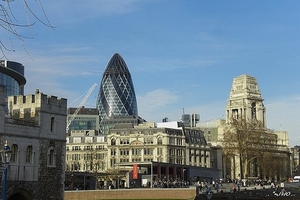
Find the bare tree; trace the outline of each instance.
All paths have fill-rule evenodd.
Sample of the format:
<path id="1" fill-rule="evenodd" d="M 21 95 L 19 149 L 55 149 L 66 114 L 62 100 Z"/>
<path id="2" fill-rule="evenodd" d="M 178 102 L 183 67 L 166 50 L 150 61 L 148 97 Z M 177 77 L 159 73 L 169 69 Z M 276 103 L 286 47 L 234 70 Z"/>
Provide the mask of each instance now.
<path id="1" fill-rule="evenodd" d="M 246 178 L 253 175 L 258 176 L 258 175 L 262 176 L 269 173 L 270 168 L 266 167 L 268 162 L 270 155 L 272 156 L 277 146 L 276 144 L 277 138 L 276 134 L 271 133 L 268 129 L 266 129 L 260 121 L 254 120 L 249 120 L 242 118 L 237 119 L 233 118 L 230 122 L 229 126 L 224 129 L 223 141 L 222 141 L 224 153 L 225 157 L 229 158 L 233 156 L 239 156 L 240 165 L 239 167 L 241 172 L 240 177 L 242 178 Z M 248 167 L 252 166 L 250 171 Z M 266 160 L 262 159 L 266 157 Z"/>
<path id="2" fill-rule="evenodd" d="M 38 16 L 37 11 L 31 8 L 34 7 L 29 4 L 33 1 L 24 0 L 15 1 L 13 0 L 3 0 L 0 4 L 0 25 L 3 30 L 8 34 L 9 44 L 0 39 L 0 51 L 2 55 L 0 59 L 7 59 L 6 52 L 9 51 L 15 51 L 14 45 L 14 41 L 17 40 L 25 51 L 28 53 L 23 43 L 25 39 L 33 38 L 32 36 L 28 36 L 21 34 L 19 30 L 22 28 L 27 28 L 31 30 L 34 25 L 37 22 L 41 23 L 46 26 L 54 29 L 55 27 L 51 25 L 46 14 L 42 5 L 41 0 L 36 0 L 34 2 L 39 4 L 40 10 L 43 16 L 43 17 Z M 24 15 L 21 19 L 16 17 L 16 13 L 17 13 L 16 9 L 24 6 Z M 24 23 L 19 21 L 27 21 Z M 34 20 L 31 22 L 32 18 Z M 44 20 L 41 19 L 44 18 Z"/>

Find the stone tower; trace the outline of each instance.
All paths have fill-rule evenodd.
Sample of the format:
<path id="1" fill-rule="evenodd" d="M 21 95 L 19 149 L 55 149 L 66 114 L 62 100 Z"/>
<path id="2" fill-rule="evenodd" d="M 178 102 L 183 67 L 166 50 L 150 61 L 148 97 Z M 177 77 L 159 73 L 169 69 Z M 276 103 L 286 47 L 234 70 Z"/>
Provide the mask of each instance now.
<path id="1" fill-rule="evenodd" d="M 264 127 L 266 127 L 266 109 L 263 103 L 263 99 L 262 99 L 261 95 L 256 78 L 250 76 L 245 74 L 237 77 L 233 79 L 233 81 L 231 90 L 230 95 L 226 109 L 226 123 L 228 123 L 231 118 L 238 118 L 243 117 L 249 120 L 257 119 L 263 123 Z"/>
<path id="2" fill-rule="evenodd" d="M 67 99 L 51 96 L 41 93 L 37 90 L 35 94 L 12 96 L 8 96 L 7 100 L 8 114 L 5 114 L 4 109 L 6 107 L 5 98 L 5 88 L 0 85 L 0 144 L 4 144 L 4 141 L 8 141 L 12 153 L 7 174 L 7 199 L 22 199 L 26 200 L 35 199 L 60 200 L 64 199 L 65 156 L 66 152 L 66 133 Z"/>

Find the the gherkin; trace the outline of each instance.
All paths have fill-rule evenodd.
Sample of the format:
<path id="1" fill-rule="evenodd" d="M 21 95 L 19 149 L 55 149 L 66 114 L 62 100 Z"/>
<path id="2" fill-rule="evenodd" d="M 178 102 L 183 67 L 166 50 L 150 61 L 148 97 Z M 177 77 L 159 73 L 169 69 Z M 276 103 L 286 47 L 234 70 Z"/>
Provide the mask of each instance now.
<path id="1" fill-rule="evenodd" d="M 136 98 L 133 84 L 130 73 L 125 62 L 121 56 L 116 52 L 110 60 L 103 74 L 96 105 L 99 113 L 100 119 L 100 126 L 103 121 L 114 117 L 123 116 L 138 116 L 138 111 Z"/>

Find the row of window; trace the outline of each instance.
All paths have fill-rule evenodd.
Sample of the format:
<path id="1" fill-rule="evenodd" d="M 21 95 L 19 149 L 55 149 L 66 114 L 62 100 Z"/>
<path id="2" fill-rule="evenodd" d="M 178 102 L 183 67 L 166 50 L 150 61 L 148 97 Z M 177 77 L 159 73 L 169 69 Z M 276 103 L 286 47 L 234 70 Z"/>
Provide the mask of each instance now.
<path id="1" fill-rule="evenodd" d="M 135 155 L 140 156 L 143 150 L 144 150 L 144 155 L 153 155 L 153 149 L 151 148 L 139 149 L 141 148 L 134 148 L 136 149 L 131 149 L 132 156 L 133 155 Z M 129 155 L 129 151 L 131 150 L 127 149 L 120 149 L 120 155 Z M 116 150 L 115 149 L 111 149 L 111 155 L 113 156 L 117 155 L 116 152 Z"/>
<path id="2" fill-rule="evenodd" d="M 29 164 L 33 164 L 34 160 L 34 155 L 33 148 L 31 145 L 27 146 L 24 154 L 22 154 L 19 152 L 19 148 L 17 144 L 13 144 L 11 147 L 11 156 L 10 163 L 19 163 L 19 158 L 24 156 L 25 158 L 25 163 Z M 53 146 L 48 149 L 47 156 L 47 165 L 54 166 L 55 164 L 55 154 Z"/>
<path id="3" fill-rule="evenodd" d="M 105 162 L 90 163 L 86 162 L 88 163 L 84 163 L 80 164 L 79 162 L 77 163 L 73 163 L 69 165 L 66 165 L 66 170 L 69 171 L 77 171 L 81 170 L 81 169 L 85 171 L 90 171 L 88 170 L 92 171 L 105 170 L 105 164 L 106 166 Z"/>
<path id="4" fill-rule="evenodd" d="M 85 146 L 84 145 L 83 150 L 95 150 L 93 149 L 97 150 L 101 150 L 105 149 L 105 146 L 103 145 L 97 145 L 94 149 L 93 146 Z M 82 146 L 72 146 L 72 151 L 80 151 L 82 150 Z M 67 152 L 68 150 L 69 152 L 70 148 L 68 145 L 66 148 Z"/>
<path id="5" fill-rule="evenodd" d="M 169 144 L 172 145 L 177 145 L 181 146 L 182 144 L 182 140 L 184 140 L 180 138 L 176 138 L 170 137 L 169 140 Z"/>
<path id="6" fill-rule="evenodd" d="M 129 145 L 130 143 L 130 138 L 124 138 L 120 139 L 120 145 Z M 154 144 L 154 138 L 152 137 L 146 137 L 148 138 L 144 138 L 144 144 Z M 112 146 L 117 145 L 117 142 L 115 138 L 112 138 L 111 140 L 111 144 Z M 162 138 L 158 137 L 160 138 L 157 138 L 157 144 L 162 144 Z M 181 141 L 180 143 L 182 143 Z"/>
<path id="7" fill-rule="evenodd" d="M 93 154 L 95 155 L 91 154 L 67 154 L 67 161 L 71 160 L 73 161 L 82 160 L 80 159 L 87 160 L 92 160 L 93 156 L 95 158 L 93 159 L 100 160 L 101 160 L 105 158 L 105 154 L 101 153 L 96 153 L 98 154 Z"/>

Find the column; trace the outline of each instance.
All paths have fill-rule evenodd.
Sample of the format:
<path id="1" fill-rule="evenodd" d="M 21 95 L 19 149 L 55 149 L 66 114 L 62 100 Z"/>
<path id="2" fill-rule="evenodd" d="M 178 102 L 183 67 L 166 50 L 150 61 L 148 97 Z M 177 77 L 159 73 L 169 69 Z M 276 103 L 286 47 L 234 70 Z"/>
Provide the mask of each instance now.
<path id="1" fill-rule="evenodd" d="M 196 152 L 196 157 L 197 155 L 196 160 L 196 166 L 200 166 L 200 161 L 201 157 L 200 152 L 198 149 Z"/>
<path id="2" fill-rule="evenodd" d="M 166 165 L 165 168 L 165 176 L 167 180 L 169 177 L 169 165 Z"/>
<path id="3" fill-rule="evenodd" d="M 176 172 L 177 169 L 176 166 L 173 166 L 173 178 L 176 178 L 177 174 L 177 170 Z"/>
<path id="4" fill-rule="evenodd" d="M 157 164 L 157 178 L 160 179 L 161 177 L 161 165 L 159 164 Z"/>
<path id="5" fill-rule="evenodd" d="M 200 154 L 201 158 L 201 167 L 204 167 L 205 165 L 205 153 L 202 149 L 201 152 L 201 156 Z"/>

